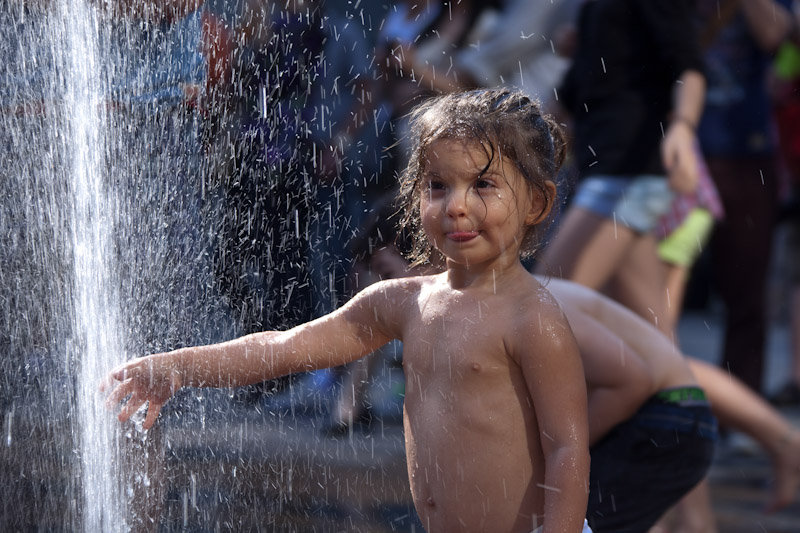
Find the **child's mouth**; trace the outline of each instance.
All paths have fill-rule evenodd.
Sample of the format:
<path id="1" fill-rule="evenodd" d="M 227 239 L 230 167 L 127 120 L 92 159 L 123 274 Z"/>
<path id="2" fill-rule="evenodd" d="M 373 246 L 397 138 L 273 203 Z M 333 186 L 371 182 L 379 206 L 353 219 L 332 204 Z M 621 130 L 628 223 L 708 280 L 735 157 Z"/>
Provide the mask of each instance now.
<path id="1" fill-rule="evenodd" d="M 446 234 L 448 239 L 457 242 L 466 242 L 471 240 L 478 236 L 479 232 L 475 231 L 458 231 L 454 232 L 449 232 Z"/>

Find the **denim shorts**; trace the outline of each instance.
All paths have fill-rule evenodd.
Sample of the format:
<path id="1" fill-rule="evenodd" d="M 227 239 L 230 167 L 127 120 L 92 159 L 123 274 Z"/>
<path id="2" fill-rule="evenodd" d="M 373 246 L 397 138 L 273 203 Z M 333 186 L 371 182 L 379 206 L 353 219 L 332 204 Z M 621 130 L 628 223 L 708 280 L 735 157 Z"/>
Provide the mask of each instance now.
<path id="1" fill-rule="evenodd" d="M 645 403 L 633 417 L 617 426 L 591 448 L 590 490 L 587 517 L 589 523 L 595 533 L 629 533 L 646 531 L 675 503 L 705 477 L 712 460 L 717 437 L 717 424 L 707 400 L 697 398 L 703 392 L 695 387 L 665 390 L 663 397 L 655 396 Z"/>
<path id="2" fill-rule="evenodd" d="M 643 175 L 632 177 L 624 177 L 604 175 L 595 175 L 588 177 L 579 183 L 577 190 L 572 201 L 573 206 L 580 207 L 621 224 L 639 233 L 648 233 L 656 227 L 659 221 L 670 209 L 674 196 L 666 177 L 658 175 Z"/>

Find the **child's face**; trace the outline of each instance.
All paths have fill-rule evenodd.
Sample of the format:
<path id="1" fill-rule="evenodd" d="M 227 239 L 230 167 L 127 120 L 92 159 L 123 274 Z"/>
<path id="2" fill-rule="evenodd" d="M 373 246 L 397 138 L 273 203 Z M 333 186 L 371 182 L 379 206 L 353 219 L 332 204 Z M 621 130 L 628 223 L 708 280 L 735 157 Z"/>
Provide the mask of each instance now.
<path id="1" fill-rule="evenodd" d="M 519 260 L 520 246 L 527 227 L 538 222 L 547 214 L 548 204 L 540 194 L 534 194 L 515 165 L 496 156 L 485 173 L 480 174 L 487 162 L 487 153 L 480 144 L 445 138 L 433 141 L 427 150 L 422 180 L 420 205 L 422 224 L 427 237 L 450 262 L 470 267 L 488 265 L 499 260 L 505 264 Z"/>

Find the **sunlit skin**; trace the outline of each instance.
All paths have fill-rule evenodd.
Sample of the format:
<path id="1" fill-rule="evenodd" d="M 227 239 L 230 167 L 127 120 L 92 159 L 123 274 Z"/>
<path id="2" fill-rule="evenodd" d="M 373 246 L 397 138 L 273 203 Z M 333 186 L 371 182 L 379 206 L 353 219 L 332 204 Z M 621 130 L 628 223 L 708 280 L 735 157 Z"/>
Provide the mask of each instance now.
<path id="1" fill-rule="evenodd" d="M 481 531 L 528 532 L 543 524 L 545 532 L 580 532 L 586 509 L 589 470 L 587 398 L 580 356 L 569 325 L 554 298 L 520 263 L 520 242 L 527 226 L 543 220 L 553 199 L 530 189 L 511 162 L 496 160 L 486 174 L 479 175 L 487 160 L 480 145 L 442 138 L 430 144 L 420 191 L 423 225 L 428 237 L 446 259 L 447 270 L 440 274 L 379 282 L 367 287 L 334 313 L 284 332 L 262 332 L 220 344 L 183 349 L 133 360 L 115 369 L 108 378 L 113 387 L 108 399 L 111 406 L 130 396 L 118 415 L 123 422 L 149 401 L 144 427 L 152 427 L 163 404 L 181 386 L 239 386 L 290 373 L 345 364 L 369 353 L 393 339 L 402 339 L 406 388 L 404 423 L 410 487 L 420 518 L 428 531 Z"/>
<path id="2" fill-rule="evenodd" d="M 665 389 L 698 385 L 687 360 L 670 339 L 642 318 L 616 302 L 582 285 L 562 279 L 538 277 L 560 304 L 574 332 L 582 357 L 588 391 L 590 422 L 590 443 L 595 444 L 614 427 L 633 416 L 640 407 L 657 392 Z"/>
<path id="3" fill-rule="evenodd" d="M 572 328 L 581 354 L 588 394 L 589 432 L 590 444 L 596 444 L 615 426 L 627 420 L 657 391 L 669 388 L 698 385 L 704 389 L 711 403 L 712 410 L 722 424 L 751 436 L 759 442 L 770 455 L 774 479 L 765 510 L 769 512 L 779 510 L 795 501 L 800 482 L 800 432 L 785 418 L 739 380 L 718 367 L 684 355 L 675 346 L 673 341 L 647 321 L 615 301 L 591 289 L 567 280 L 536 276 L 559 303 Z M 416 275 L 408 267 L 408 263 L 393 245 L 389 245 L 374 251 L 369 261 L 372 272 L 384 279 Z M 352 420 L 360 393 L 338 403 L 350 416 L 340 416 L 339 420 Z"/>
<path id="4" fill-rule="evenodd" d="M 784 417 L 742 382 L 719 367 L 682 354 L 670 339 L 647 321 L 613 300 L 574 282 L 553 278 L 539 278 L 559 303 L 573 329 L 582 356 L 588 391 L 590 430 L 590 443 L 595 444 L 614 426 L 630 418 L 643 403 L 659 390 L 698 384 L 705 390 L 715 415 L 722 424 L 751 436 L 761 444 L 770 456 L 774 479 L 765 511 L 776 511 L 795 501 L 800 482 L 800 432 Z"/>
<path id="5" fill-rule="evenodd" d="M 505 271 L 524 270 L 518 256 L 525 227 L 535 224 L 548 214 L 550 208 L 542 197 L 533 193 L 510 161 L 496 159 L 485 173 L 479 175 L 488 160 L 486 154 L 479 144 L 466 144 L 461 140 L 444 139 L 433 142 L 428 149 L 421 198 L 421 216 L 426 236 L 446 258 L 449 273 L 454 284 L 469 283 L 487 273 L 495 277 Z M 551 189 L 551 197 L 555 196 L 555 188 L 552 182 L 547 182 L 547 187 Z"/>

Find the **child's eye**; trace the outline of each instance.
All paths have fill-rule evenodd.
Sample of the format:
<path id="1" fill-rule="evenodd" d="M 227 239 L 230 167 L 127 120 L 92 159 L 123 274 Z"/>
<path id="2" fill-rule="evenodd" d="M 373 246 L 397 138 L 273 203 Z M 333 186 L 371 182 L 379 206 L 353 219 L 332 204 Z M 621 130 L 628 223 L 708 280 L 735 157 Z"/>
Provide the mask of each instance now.
<path id="1" fill-rule="evenodd" d="M 493 187 L 494 185 L 490 180 L 486 179 L 478 179 L 475 184 L 476 189 L 488 189 Z"/>
<path id="2" fill-rule="evenodd" d="M 442 182 L 436 180 L 432 180 L 428 182 L 428 188 L 431 190 L 442 190 L 446 187 L 445 186 Z"/>

